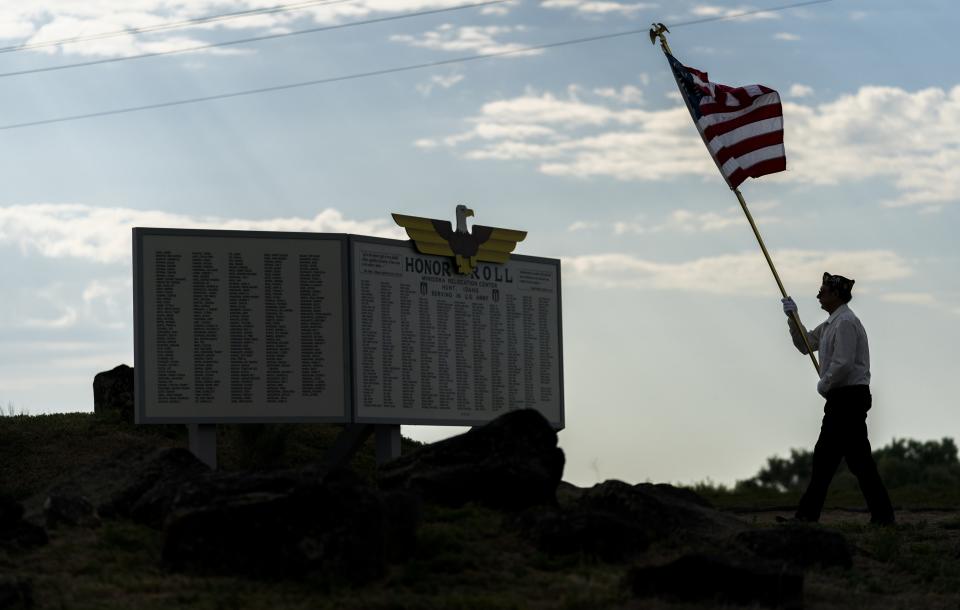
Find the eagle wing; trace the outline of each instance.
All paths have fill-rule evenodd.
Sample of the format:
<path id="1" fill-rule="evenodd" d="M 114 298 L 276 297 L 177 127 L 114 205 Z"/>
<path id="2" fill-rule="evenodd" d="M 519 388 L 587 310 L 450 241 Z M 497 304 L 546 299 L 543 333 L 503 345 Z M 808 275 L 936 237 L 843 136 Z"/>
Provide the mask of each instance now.
<path id="1" fill-rule="evenodd" d="M 446 256 L 454 256 L 449 240 L 453 233 L 450 222 L 393 213 L 392 215 L 396 223 L 405 229 L 407 234 L 414 241 L 419 253 Z"/>
<path id="2" fill-rule="evenodd" d="M 517 243 L 525 239 L 527 232 L 523 231 L 474 225 L 472 233 L 477 238 L 478 244 L 477 256 L 479 260 L 488 262 L 503 263 L 507 262 L 511 253 L 516 247 Z"/>

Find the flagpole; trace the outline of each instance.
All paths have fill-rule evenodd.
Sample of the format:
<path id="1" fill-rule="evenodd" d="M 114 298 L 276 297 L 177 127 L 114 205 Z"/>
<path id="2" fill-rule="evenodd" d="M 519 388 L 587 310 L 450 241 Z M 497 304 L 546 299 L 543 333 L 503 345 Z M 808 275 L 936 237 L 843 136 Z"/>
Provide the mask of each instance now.
<path id="1" fill-rule="evenodd" d="M 788 297 L 787 293 L 767 249 L 756 224 L 741 193 L 738 188 L 732 188 L 749 223 L 769 267 L 784 299 Z M 813 365 L 819 376 L 820 367 L 811 347 L 804 327 L 797 312 L 792 312 L 791 317 L 798 329 Z M 658 37 L 664 54 L 673 55 L 664 35 L 664 32 L 669 32 L 666 26 L 661 23 L 656 23 L 651 28 L 649 33 L 652 44 Z"/>
<path id="2" fill-rule="evenodd" d="M 777 284 L 784 299 L 788 297 L 787 293 L 761 236 L 754 220 L 741 193 L 737 187 L 731 190 L 733 190 L 750 225 Z M 820 367 L 811 347 L 805 329 L 800 320 L 798 313 L 794 311 L 791 316 L 798 329 L 813 365 L 818 374 L 820 373 Z"/>

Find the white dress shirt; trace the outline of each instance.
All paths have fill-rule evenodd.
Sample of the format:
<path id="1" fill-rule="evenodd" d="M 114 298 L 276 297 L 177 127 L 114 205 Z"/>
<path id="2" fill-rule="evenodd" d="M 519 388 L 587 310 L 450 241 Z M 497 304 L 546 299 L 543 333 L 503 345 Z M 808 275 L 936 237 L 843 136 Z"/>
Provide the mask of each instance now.
<path id="1" fill-rule="evenodd" d="M 812 350 L 820 352 L 820 380 L 817 386 L 818 392 L 824 396 L 832 389 L 853 385 L 869 385 L 870 379 L 868 342 L 866 333 L 860 321 L 854 313 L 846 304 L 842 304 L 821 324 L 811 331 L 805 331 Z M 788 318 L 788 323 L 794 344 L 802 354 L 808 354 L 797 326 L 792 318 Z"/>

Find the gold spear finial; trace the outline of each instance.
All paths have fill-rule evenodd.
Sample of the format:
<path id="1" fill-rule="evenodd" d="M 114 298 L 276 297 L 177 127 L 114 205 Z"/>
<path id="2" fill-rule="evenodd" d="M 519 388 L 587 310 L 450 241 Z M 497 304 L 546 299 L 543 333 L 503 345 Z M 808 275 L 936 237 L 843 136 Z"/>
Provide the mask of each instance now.
<path id="1" fill-rule="evenodd" d="M 664 35 L 665 32 L 669 34 L 669 29 L 662 23 L 652 23 L 649 33 L 651 44 L 655 44 L 657 38 L 659 38 L 664 51 L 672 55 L 672 53 Z"/>

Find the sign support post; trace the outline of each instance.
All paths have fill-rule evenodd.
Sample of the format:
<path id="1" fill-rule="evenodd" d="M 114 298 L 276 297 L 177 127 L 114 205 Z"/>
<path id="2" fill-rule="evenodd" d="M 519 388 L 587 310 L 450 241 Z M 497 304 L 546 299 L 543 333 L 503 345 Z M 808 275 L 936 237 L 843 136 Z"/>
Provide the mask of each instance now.
<path id="1" fill-rule="evenodd" d="M 400 457 L 401 453 L 401 432 L 399 424 L 375 424 L 376 461 L 378 466 L 382 465 L 389 461 Z"/>
<path id="2" fill-rule="evenodd" d="M 189 449 L 199 460 L 206 464 L 213 470 L 217 470 L 217 428 L 216 424 L 187 424 L 189 439 Z"/>

